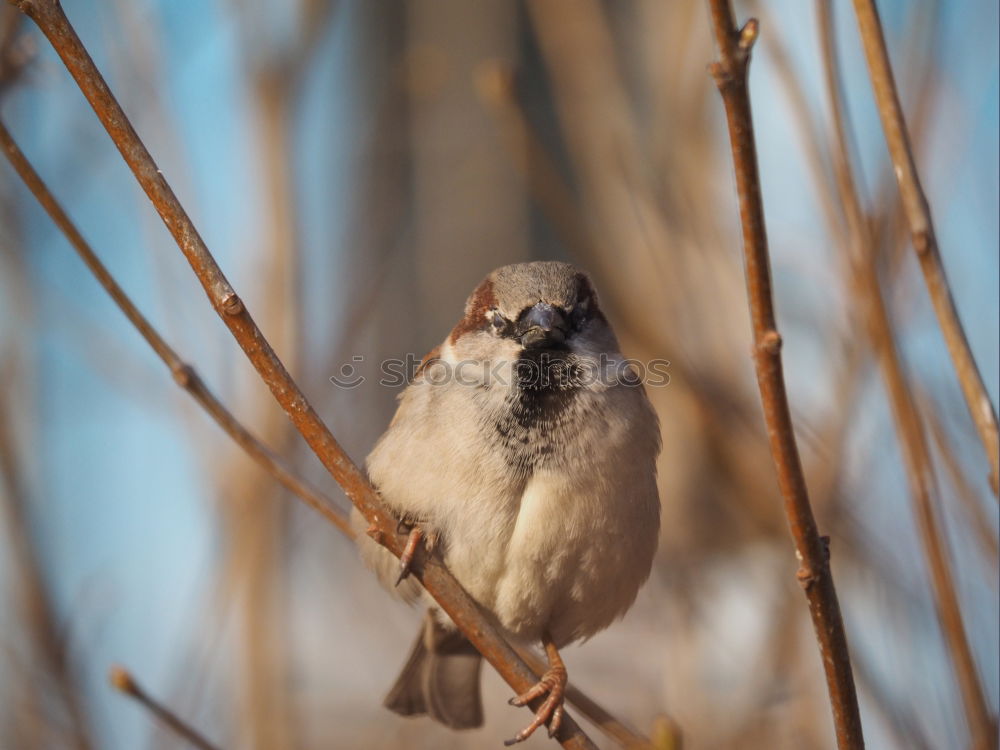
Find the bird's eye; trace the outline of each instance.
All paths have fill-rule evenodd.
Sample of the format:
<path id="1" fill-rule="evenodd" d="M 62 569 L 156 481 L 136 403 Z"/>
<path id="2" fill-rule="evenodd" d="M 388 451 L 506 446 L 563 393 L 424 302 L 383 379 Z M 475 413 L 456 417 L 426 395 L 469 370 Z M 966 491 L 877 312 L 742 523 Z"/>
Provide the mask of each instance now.
<path id="1" fill-rule="evenodd" d="M 574 327 L 579 328 L 586 320 L 588 316 L 588 311 L 589 305 L 586 299 L 579 302 L 574 308 L 571 313 L 571 322 Z"/>

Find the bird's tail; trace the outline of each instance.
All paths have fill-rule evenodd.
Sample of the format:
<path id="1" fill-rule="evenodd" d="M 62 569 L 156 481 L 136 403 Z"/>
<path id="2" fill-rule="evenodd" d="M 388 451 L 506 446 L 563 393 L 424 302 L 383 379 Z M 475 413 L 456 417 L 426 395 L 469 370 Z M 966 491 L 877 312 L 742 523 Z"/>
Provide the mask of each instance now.
<path id="1" fill-rule="evenodd" d="M 441 626 L 432 611 L 428 611 L 421 629 L 403 669 L 384 701 L 385 706 L 398 714 L 406 716 L 428 715 L 435 720 L 453 729 L 477 728 L 483 724 L 483 715 L 480 688 L 481 655 L 459 631 Z"/>

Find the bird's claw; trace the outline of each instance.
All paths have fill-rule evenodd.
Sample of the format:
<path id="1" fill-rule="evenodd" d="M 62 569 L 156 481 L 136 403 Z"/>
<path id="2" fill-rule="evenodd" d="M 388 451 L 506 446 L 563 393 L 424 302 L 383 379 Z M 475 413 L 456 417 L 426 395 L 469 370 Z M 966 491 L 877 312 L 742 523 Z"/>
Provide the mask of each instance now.
<path id="1" fill-rule="evenodd" d="M 410 530 L 407 540 L 402 553 L 399 559 L 399 574 L 395 582 L 395 586 L 399 586 L 399 584 L 409 576 L 411 569 L 414 557 L 421 541 L 424 537 L 424 531 L 418 526 L 413 526 Z"/>
<path id="2" fill-rule="evenodd" d="M 399 559 L 400 570 L 394 586 L 397 586 L 409 576 L 418 547 L 423 542 L 427 554 L 432 554 L 437 544 L 438 536 L 437 532 L 426 532 L 418 525 L 409 526 L 402 520 L 397 528 L 400 534 L 409 528 L 408 537 Z"/>
<path id="3" fill-rule="evenodd" d="M 527 739 L 543 724 L 548 724 L 548 733 L 551 738 L 558 732 L 564 713 L 563 703 L 567 677 L 566 669 L 560 665 L 551 667 L 534 686 L 527 691 L 509 700 L 509 704 L 515 706 L 523 706 L 535 699 L 547 694 L 548 696 L 538 709 L 531 723 L 511 739 L 504 742 L 505 746 L 511 746 Z"/>

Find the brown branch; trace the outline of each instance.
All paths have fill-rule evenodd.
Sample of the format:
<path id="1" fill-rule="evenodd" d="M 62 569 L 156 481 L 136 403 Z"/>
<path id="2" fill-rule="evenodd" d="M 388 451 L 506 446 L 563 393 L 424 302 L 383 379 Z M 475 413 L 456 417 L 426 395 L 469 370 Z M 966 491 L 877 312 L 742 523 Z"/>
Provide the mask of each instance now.
<path id="1" fill-rule="evenodd" d="M 846 637 L 830 567 L 827 542 L 819 536 L 809 499 L 789 409 L 780 354 L 781 338 L 777 331 L 772 294 L 768 251 L 747 82 L 750 52 L 759 30 L 754 18 L 737 31 L 729 0 L 708 0 L 721 59 L 709 67 L 725 105 L 734 162 L 742 226 L 747 286 L 754 340 L 753 355 L 768 434 L 787 517 L 801 567 L 797 575 L 805 591 L 824 666 L 838 744 L 840 750 L 864 748 L 864 741 Z"/>
<path id="2" fill-rule="evenodd" d="M 27 14 L 41 30 L 65 64 L 176 241 L 202 285 L 212 305 L 306 442 L 371 525 L 371 536 L 397 556 L 401 553 L 406 536 L 397 532 L 397 521 L 383 507 L 377 494 L 359 468 L 349 458 L 288 373 L 215 260 L 107 86 L 56 0 L 8 0 Z M 489 623 L 481 611 L 439 560 L 419 555 L 414 573 L 453 621 L 516 692 L 523 692 L 536 683 L 535 675 Z M 566 715 L 556 737 L 565 748 L 596 748 L 593 743 L 572 719 Z M 531 705 L 536 710 L 542 701 L 536 699 Z"/>
<path id="3" fill-rule="evenodd" d="M 921 184 L 894 80 L 880 19 L 874 0 L 853 0 L 872 85 L 912 240 L 934 309 L 970 413 L 984 447 L 990 467 L 990 484 L 994 494 L 1000 499 L 1000 431 L 995 410 L 990 400 L 961 323 L 942 263 L 928 203 Z"/>
<path id="4" fill-rule="evenodd" d="M 345 515 L 337 509 L 334 501 L 312 486 L 295 476 L 283 460 L 248 431 L 208 389 L 194 368 L 183 361 L 142 314 L 93 251 L 16 144 L 4 123 L 0 120 L 0 146 L 15 170 L 73 247 L 94 276 L 170 371 L 176 383 L 191 395 L 229 436 L 259 465 L 282 485 L 295 494 L 346 534 L 351 535 L 350 525 Z"/>
<path id="5" fill-rule="evenodd" d="M 850 151 L 844 120 L 832 15 L 828 0 L 818 3 L 820 39 L 823 52 L 826 89 L 832 115 L 835 143 L 833 158 L 836 181 L 847 220 L 852 273 L 862 301 L 867 330 L 880 367 L 896 424 L 896 431 L 907 470 L 918 525 L 930 573 L 937 611 L 959 685 L 974 747 L 986 748 L 995 736 L 996 724 L 989 711 L 966 633 L 950 564 L 946 540 L 936 513 L 937 489 L 931 454 L 916 402 L 895 343 L 895 336 L 878 280 L 875 256 L 850 164 Z"/>
<path id="6" fill-rule="evenodd" d="M 139 685 L 128 671 L 121 667 L 115 666 L 110 670 L 108 679 L 111 686 L 123 694 L 133 698 L 147 709 L 158 719 L 182 739 L 200 750 L 217 750 L 216 746 L 211 743 L 182 719 L 151 696 Z"/>
<path id="7" fill-rule="evenodd" d="M 907 108 L 910 113 L 908 121 L 912 144 L 917 154 L 925 153 L 934 109 L 940 94 L 941 85 L 934 64 L 934 51 L 939 47 L 935 37 L 939 36 L 942 0 L 930 0 L 929 6 L 910 4 L 909 19 L 903 32 L 903 38 L 909 40 L 900 70 L 904 72 L 905 80 L 901 75 L 901 88 L 906 89 L 907 80 L 911 82 L 910 89 L 914 90 L 913 100 Z M 908 234 L 893 169 L 883 169 L 880 174 L 878 186 L 873 193 L 874 217 L 871 221 L 875 247 L 880 253 L 880 267 L 889 271 L 889 279 L 894 280 L 902 269 L 907 247 L 906 238 Z"/>

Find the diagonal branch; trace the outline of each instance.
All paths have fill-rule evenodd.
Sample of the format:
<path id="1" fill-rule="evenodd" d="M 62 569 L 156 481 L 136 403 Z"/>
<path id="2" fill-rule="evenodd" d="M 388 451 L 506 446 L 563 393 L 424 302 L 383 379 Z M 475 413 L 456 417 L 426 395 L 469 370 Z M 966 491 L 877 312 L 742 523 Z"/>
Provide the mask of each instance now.
<path id="1" fill-rule="evenodd" d="M 299 432 L 365 518 L 370 522 L 372 537 L 398 557 L 407 538 L 398 532 L 396 520 L 384 509 L 375 490 L 333 436 L 282 364 L 215 260 L 107 86 L 56 0 L 7 0 L 16 5 L 33 20 L 58 53 L 166 225 L 200 281 L 212 305 Z M 413 572 L 452 620 L 517 693 L 533 687 L 536 677 L 505 641 L 439 560 L 421 556 Z M 596 748 L 571 717 L 565 716 L 557 738 L 565 748 Z M 540 705 L 541 699 L 531 702 L 534 710 Z"/>
<path id="2" fill-rule="evenodd" d="M 709 66 L 725 105 L 733 155 L 742 227 L 747 286 L 754 340 L 753 355 L 768 434 L 786 514 L 801 567 L 797 575 L 805 591 L 824 666 L 839 749 L 844 750 L 865 747 L 846 637 L 830 567 L 827 540 L 819 536 L 807 491 L 788 404 L 780 352 L 781 338 L 777 331 L 770 275 L 770 267 L 747 82 L 750 51 L 759 31 L 754 18 L 737 31 L 729 0 L 708 0 L 721 60 Z"/>
<path id="3" fill-rule="evenodd" d="M 995 411 L 965 335 L 944 270 L 927 199 L 923 191 L 898 95 L 875 0 L 853 0 L 872 85 L 913 244 L 937 318 L 970 413 L 984 447 L 990 467 L 990 484 L 994 494 L 1000 498 L 1000 432 Z"/>
<path id="4" fill-rule="evenodd" d="M 199 750 L 217 750 L 216 746 L 212 744 L 197 731 L 173 712 L 147 693 L 136 681 L 129 671 L 117 666 L 111 669 L 108 678 L 111 685 L 121 693 L 134 699 L 148 710 L 160 721 L 169 728 L 180 738 Z"/>

